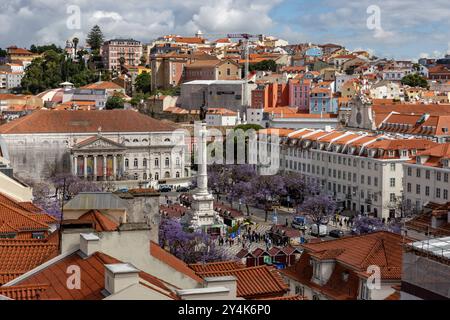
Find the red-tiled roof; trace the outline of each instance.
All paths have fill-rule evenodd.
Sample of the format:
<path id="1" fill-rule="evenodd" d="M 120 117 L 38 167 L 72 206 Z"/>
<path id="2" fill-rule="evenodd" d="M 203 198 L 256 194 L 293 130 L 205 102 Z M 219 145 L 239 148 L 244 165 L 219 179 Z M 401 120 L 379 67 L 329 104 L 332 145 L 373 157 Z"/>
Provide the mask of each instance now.
<path id="1" fill-rule="evenodd" d="M 259 299 L 262 300 L 269 300 L 286 301 L 294 301 L 303 300 L 307 300 L 309 299 L 304 296 L 298 295 L 292 295 L 294 296 L 289 296 L 277 297 L 269 298 Z"/>
<path id="2" fill-rule="evenodd" d="M 390 140 L 384 139 L 386 140 L 379 140 L 369 144 L 369 145 L 365 146 L 370 149 L 396 150 L 407 149 L 407 150 L 414 149 L 419 150 L 423 150 L 437 145 L 438 144 L 430 140 L 422 139 L 400 139 Z"/>
<path id="3" fill-rule="evenodd" d="M 200 283 L 203 283 L 203 280 L 184 262 L 162 248 L 155 242 L 151 241 L 150 244 L 150 254 L 155 258 L 166 264 L 171 267 L 175 270 L 186 275 L 187 276 Z"/>
<path id="4" fill-rule="evenodd" d="M 357 271 L 361 271 L 366 270 L 368 265 L 377 265 L 381 268 L 382 274 L 382 278 L 391 278 L 399 280 L 402 263 L 402 246 L 403 240 L 402 236 L 388 232 L 376 232 L 374 233 L 360 236 L 348 237 L 335 240 L 312 244 L 306 244 L 302 245 L 309 253 L 319 259 L 334 259 L 347 265 L 352 267 Z"/>
<path id="5" fill-rule="evenodd" d="M 21 286 L 0 287 L 0 294 L 14 300 L 40 300 L 42 294 L 48 287 L 48 285 L 19 285 Z"/>
<path id="6" fill-rule="evenodd" d="M 223 262 L 218 262 L 208 263 L 202 264 L 204 263 L 191 264 L 188 266 L 192 269 L 197 273 L 208 272 L 217 272 L 241 269 L 245 268 L 245 267 L 241 262 L 235 261 L 227 261 Z"/>
<path id="7" fill-rule="evenodd" d="M 0 242 L 0 284 L 7 282 L 20 275 L 40 265 L 58 254 L 58 245 L 55 243 L 48 243 L 33 240 L 25 241 L 4 240 Z"/>
<path id="8" fill-rule="evenodd" d="M 34 274 L 19 282 L 20 285 L 47 284 L 48 288 L 41 296 L 41 300 L 99 300 L 104 299 L 103 291 L 105 283 L 105 264 L 113 264 L 122 263 L 121 261 L 101 252 L 97 252 L 86 258 L 82 258 L 77 251 L 43 269 L 38 271 Z M 174 299 L 176 298 L 175 294 L 160 280 L 142 271 L 138 274 L 141 279 L 140 283 L 151 289 Z M 80 267 L 80 289 L 68 289 L 66 284 L 67 282 L 67 268 L 73 265 Z M 157 287 L 146 285 L 144 281 L 146 281 Z"/>
<path id="9" fill-rule="evenodd" d="M 119 224 L 114 221 L 106 216 L 106 215 L 97 210 L 90 210 L 78 218 L 79 221 L 83 221 L 90 222 L 93 224 L 93 228 L 98 232 L 103 232 L 114 231 L 118 229 Z"/>
<path id="10" fill-rule="evenodd" d="M 95 83 L 86 85 L 86 86 L 81 87 L 81 89 L 98 89 L 117 90 L 123 90 L 124 88 L 113 82 L 107 81 L 102 81 Z"/>
<path id="11" fill-rule="evenodd" d="M 27 211 L 20 209 L 14 207 L 0 202 L 0 232 L 3 233 L 13 232 L 16 233 L 26 233 L 28 234 L 33 231 L 47 231 L 49 228 L 48 224 L 41 222 L 35 218 L 36 214 L 31 214 Z"/>
<path id="12" fill-rule="evenodd" d="M 177 127 L 166 121 L 160 121 L 139 113 L 132 110 L 95 110 L 91 111 L 77 110 L 66 110 L 56 111 L 40 110 L 33 113 L 0 126 L 0 133 L 7 134 L 48 133 L 60 133 L 97 132 L 101 126 L 102 132 L 147 132 L 174 131 Z"/>
<path id="13" fill-rule="evenodd" d="M 279 296 L 283 296 L 288 291 L 288 287 L 279 274 L 278 270 L 265 265 L 261 266 L 222 271 L 202 272 L 197 274 L 203 277 L 235 276 L 237 279 L 237 296 L 250 299 Z"/>

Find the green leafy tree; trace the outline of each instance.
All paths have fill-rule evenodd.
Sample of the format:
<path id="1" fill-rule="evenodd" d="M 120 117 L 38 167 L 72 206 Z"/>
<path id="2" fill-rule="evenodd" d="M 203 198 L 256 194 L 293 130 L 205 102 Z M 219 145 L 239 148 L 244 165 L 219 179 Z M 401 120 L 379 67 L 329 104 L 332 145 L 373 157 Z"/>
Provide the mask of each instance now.
<path id="1" fill-rule="evenodd" d="M 104 37 L 102 32 L 99 26 L 95 25 L 88 34 L 86 42 L 90 45 L 91 49 L 95 52 L 99 51 L 99 50 L 102 45 L 104 41 Z"/>
<path id="2" fill-rule="evenodd" d="M 410 74 L 402 78 L 401 82 L 403 85 L 407 85 L 413 87 L 418 87 L 427 88 L 428 90 L 429 86 L 427 80 L 423 77 L 418 74 Z"/>
<path id="3" fill-rule="evenodd" d="M 37 54 L 41 54 L 46 52 L 49 51 L 53 51 L 57 53 L 63 53 L 63 49 L 60 47 L 54 44 L 45 45 L 41 46 L 37 46 L 33 44 L 33 45 L 30 46 L 30 50 L 29 51 Z"/>
<path id="4" fill-rule="evenodd" d="M 69 59 L 65 59 L 65 54 L 50 50 L 43 53 L 42 57 L 33 60 L 31 64 L 27 67 L 21 84 L 24 91 L 34 94 L 53 88 L 57 88 L 61 82 L 67 81 L 71 82 L 77 87 L 85 85 L 97 81 L 96 73 L 88 68 L 82 63 L 76 63 Z"/>
<path id="5" fill-rule="evenodd" d="M 113 97 L 109 97 L 106 103 L 106 106 L 105 106 L 107 110 L 118 109 L 124 109 L 124 101 L 121 97 L 117 96 L 111 96 Z"/>
<path id="6" fill-rule="evenodd" d="M 151 75 L 148 73 L 144 72 L 137 76 L 135 80 L 135 87 L 137 91 L 145 94 L 150 92 L 151 80 Z"/>
<path id="7" fill-rule="evenodd" d="M 249 70 L 250 72 L 255 71 L 270 71 L 275 72 L 277 68 L 276 63 L 274 60 L 265 60 L 260 62 L 251 64 L 249 66 Z"/>
<path id="8" fill-rule="evenodd" d="M 137 92 L 130 101 L 130 103 L 131 105 L 136 107 L 137 106 L 143 101 L 147 100 L 149 98 L 149 94 L 148 93 L 146 94 L 141 92 Z"/>
<path id="9" fill-rule="evenodd" d="M 2 58 L 7 56 L 7 51 L 1 48 L 0 49 L 0 57 L 2 57 Z"/>
<path id="10" fill-rule="evenodd" d="M 146 55 L 142 55 L 140 59 L 140 66 L 145 66 L 146 64 L 147 60 L 145 56 Z"/>

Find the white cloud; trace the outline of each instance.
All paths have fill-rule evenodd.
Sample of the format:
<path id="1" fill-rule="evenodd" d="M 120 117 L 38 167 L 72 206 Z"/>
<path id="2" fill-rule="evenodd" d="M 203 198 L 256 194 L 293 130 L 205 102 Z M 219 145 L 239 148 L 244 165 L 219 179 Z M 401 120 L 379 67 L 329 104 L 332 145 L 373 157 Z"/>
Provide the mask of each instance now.
<path id="1" fill-rule="evenodd" d="M 123 20 L 122 16 L 119 13 L 115 12 L 97 11 L 95 12 L 94 12 L 92 16 L 94 20 L 95 19 L 99 20 L 106 19 L 111 19 L 116 21 Z"/>

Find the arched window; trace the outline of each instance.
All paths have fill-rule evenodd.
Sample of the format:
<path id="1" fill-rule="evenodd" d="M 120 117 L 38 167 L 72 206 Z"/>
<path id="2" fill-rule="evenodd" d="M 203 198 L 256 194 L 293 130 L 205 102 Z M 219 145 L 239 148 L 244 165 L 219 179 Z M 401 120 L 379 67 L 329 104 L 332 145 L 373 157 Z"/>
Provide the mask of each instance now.
<path id="1" fill-rule="evenodd" d="M 159 167 L 159 158 L 155 158 L 155 167 Z"/>
<path id="2" fill-rule="evenodd" d="M 159 180 L 159 173 L 155 173 L 155 180 Z"/>
<path id="3" fill-rule="evenodd" d="M 170 172 L 166 171 L 165 174 L 165 178 L 170 178 Z"/>
<path id="4" fill-rule="evenodd" d="M 178 172 L 176 172 L 176 178 L 180 178 L 180 173 Z"/>
<path id="5" fill-rule="evenodd" d="M 168 167 L 169 167 L 170 163 L 170 160 L 167 156 L 165 159 L 165 166 Z"/>
<path id="6" fill-rule="evenodd" d="M 125 167 L 127 167 L 128 169 L 129 165 L 129 160 L 127 157 L 125 160 Z"/>
<path id="7" fill-rule="evenodd" d="M 134 167 L 137 168 L 138 166 L 138 160 L 136 157 L 134 160 Z"/>
<path id="8" fill-rule="evenodd" d="M 143 180 L 147 180 L 147 173 L 143 173 Z"/>
<path id="9" fill-rule="evenodd" d="M 143 167 L 145 167 L 146 169 L 147 165 L 147 158 L 144 158 L 143 161 Z"/>
<path id="10" fill-rule="evenodd" d="M 178 156 L 176 159 L 176 165 L 179 166 L 180 164 L 180 159 Z"/>

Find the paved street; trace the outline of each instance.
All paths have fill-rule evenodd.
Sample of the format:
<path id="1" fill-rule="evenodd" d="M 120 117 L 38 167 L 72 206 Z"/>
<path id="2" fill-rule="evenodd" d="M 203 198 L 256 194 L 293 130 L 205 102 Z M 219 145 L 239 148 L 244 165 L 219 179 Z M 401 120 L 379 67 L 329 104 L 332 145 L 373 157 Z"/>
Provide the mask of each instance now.
<path id="1" fill-rule="evenodd" d="M 241 242 L 239 242 L 237 238 L 236 238 L 231 246 L 227 243 L 223 243 L 225 244 L 223 246 L 219 246 L 220 251 L 225 252 L 230 258 L 234 258 L 239 251 L 244 247 Z M 254 242 L 250 244 L 250 242 L 246 242 L 245 248 L 249 250 L 251 252 L 257 248 L 261 248 L 265 249 L 265 243 L 262 239 L 260 242 Z M 261 234 L 261 235 L 265 234 L 266 231 L 270 229 L 271 225 L 269 224 L 263 224 L 259 223 L 259 224 L 252 226 L 252 230 L 256 230 L 254 231 Z M 218 240 L 217 243 L 218 245 Z"/>

